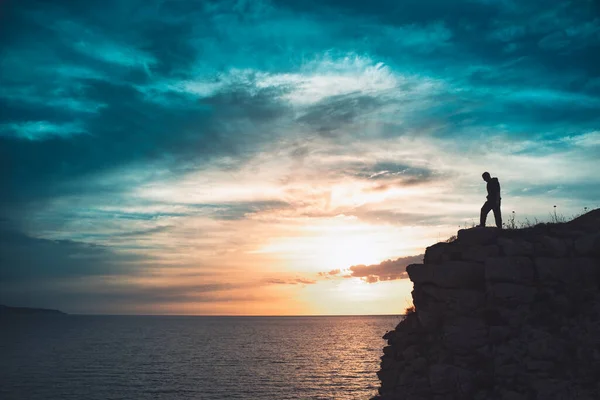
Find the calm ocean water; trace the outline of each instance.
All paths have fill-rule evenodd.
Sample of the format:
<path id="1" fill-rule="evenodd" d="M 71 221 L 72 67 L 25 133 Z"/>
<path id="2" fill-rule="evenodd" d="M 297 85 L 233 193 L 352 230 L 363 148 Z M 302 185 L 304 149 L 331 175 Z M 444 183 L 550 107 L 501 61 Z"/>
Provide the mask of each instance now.
<path id="1" fill-rule="evenodd" d="M 79 400 L 108 399 L 367 399 L 376 393 L 379 382 L 376 375 L 384 342 L 381 335 L 395 327 L 402 317 L 396 316 L 331 317 L 181 317 L 149 316 L 66 316 L 62 317 L 27 317 L 0 319 L 0 398 L 4 400 L 15 399 L 75 399 Z"/>

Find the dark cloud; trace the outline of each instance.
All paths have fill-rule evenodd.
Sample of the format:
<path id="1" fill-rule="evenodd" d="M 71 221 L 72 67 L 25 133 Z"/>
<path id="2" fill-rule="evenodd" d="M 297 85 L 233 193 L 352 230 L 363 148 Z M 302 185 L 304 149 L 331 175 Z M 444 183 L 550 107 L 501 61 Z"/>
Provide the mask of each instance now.
<path id="1" fill-rule="evenodd" d="M 308 107 L 305 113 L 296 120 L 301 124 L 306 124 L 311 129 L 326 136 L 333 134 L 337 131 L 342 131 L 350 125 L 356 122 L 360 117 L 376 110 L 385 103 L 381 98 L 354 93 L 342 95 L 330 96 Z"/>
<path id="2" fill-rule="evenodd" d="M 292 115 L 292 111 L 288 105 L 279 98 L 290 90 L 284 87 L 271 87 L 261 88 L 256 86 L 256 81 L 254 77 L 244 77 L 250 81 L 242 84 L 235 83 L 224 90 L 214 95 L 201 100 L 200 103 L 212 107 L 220 117 L 231 119 L 251 120 L 256 123 L 266 122 L 266 123 L 286 115 Z"/>
<path id="3" fill-rule="evenodd" d="M 381 45 L 375 48 L 378 53 L 394 61 L 404 61 L 420 67 L 428 72 L 440 72 L 445 68 L 466 67 L 475 63 L 497 64 L 504 61 L 525 58 L 529 65 L 543 65 L 546 73 L 553 70 L 572 70 L 580 67 L 592 73 L 599 59 L 595 50 L 599 42 L 597 33 L 600 10 L 595 0 L 576 0 L 546 3 L 531 1 L 492 1 L 460 0 L 449 3 L 442 0 L 413 0 L 398 2 L 387 0 L 369 2 L 329 0 L 324 2 L 310 1 L 285 2 L 287 7 L 326 19 L 340 18 L 350 21 L 361 21 L 363 25 L 349 24 L 352 32 L 360 32 L 362 36 L 374 37 L 373 32 L 365 33 L 359 30 L 368 24 L 394 29 L 403 34 L 403 40 L 394 41 L 394 46 Z M 422 50 L 436 46 L 441 42 L 448 42 L 446 48 L 437 46 L 435 57 L 415 58 Z M 433 35 L 436 26 L 443 26 L 443 30 L 437 30 L 437 36 Z"/>
<path id="4" fill-rule="evenodd" d="M 158 233 L 166 232 L 175 227 L 173 226 L 157 226 L 157 227 L 146 229 L 119 233 L 112 236 L 119 237 L 124 237 L 128 238 L 135 237 L 141 237 Z"/>
<path id="5" fill-rule="evenodd" d="M 435 178 L 435 172 L 429 169 L 411 166 L 411 165 L 387 161 L 389 162 L 377 162 L 370 165 L 366 165 L 359 167 L 356 175 L 361 178 L 376 181 L 400 181 L 403 185 L 407 185 L 428 182 Z"/>
<path id="6" fill-rule="evenodd" d="M 469 18 L 480 23 L 491 20 L 498 13 L 501 1 L 495 2 L 461 1 L 450 4 L 441 0 L 410 0 L 399 3 L 393 0 L 378 0 L 368 3 L 357 0 L 346 1 L 342 0 L 328 0 L 323 2 L 314 0 L 304 1 L 298 0 L 286 2 L 287 7 L 312 13 L 327 12 L 333 12 L 345 14 L 345 16 L 364 17 L 370 20 L 389 25 L 425 24 L 433 21 L 446 20 L 453 22 L 467 18 L 460 13 L 468 6 L 469 12 Z"/>
<path id="7" fill-rule="evenodd" d="M 53 240 L 32 237 L 18 231 L 0 225 L 0 279 L 3 283 L 24 281 L 41 282 L 45 280 L 106 275 L 119 275 L 134 272 L 135 264 L 145 259 L 142 255 L 118 253 L 107 247 L 68 240 Z"/>
<path id="8" fill-rule="evenodd" d="M 350 177 L 363 180 L 372 184 L 370 190 L 375 191 L 387 190 L 392 187 L 399 187 L 423 184 L 442 179 L 448 179 L 448 175 L 428 168 L 414 166 L 406 163 L 392 161 L 352 162 L 341 162 L 336 165 L 336 169 L 331 173 L 335 176 L 344 177 Z"/>
<path id="9" fill-rule="evenodd" d="M 342 272 L 341 271 L 340 269 L 334 269 L 327 272 L 320 272 L 317 274 L 319 278 L 319 279 L 323 279 L 328 280 L 338 278 L 341 276 L 338 275 Z M 352 276 L 350 275 L 342 275 L 341 277 L 344 278 L 348 278 Z"/>
<path id="10" fill-rule="evenodd" d="M 105 282 L 101 283 L 69 281 L 59 282 L 51 281 L 42 283 L 38 282 L 21 282 L 5 287 L 0 296 L 0 301 L 5 304 L 17 304 L 25 306 L 38 306 L 44 304 L 52 308 L 57 308 L 70 313 L 121 313 L 136 312 L 140 314 L 140 310 L 151 310 L 156 307 L 185 303 L 193 303 L 202 306 L 219 303 L 246 303 L 256 301 L 264 301 L 268 296 L 258 296 L 251 294 L 245 294 L 240 291 L 251 287 L 257 287 L 257 284 L 238 284 L 226 283 L 150 285 L 143 286 L 125 281 L 123 283 Z"/>
<path id="11" fill-rule="evenodd" d="M 185 148 L 185 137 L 171 134 L 171 130 L 181 130 L 189 124 L 202 118 L 202 113 L 198 114 L 191 111 L 166 109 L 146 101 L 141 94 L 131 87 L 100 81 L 86 81 L 84 90 L 88 93 L 88 98 L 99 99 L 108 104 L 102 111 L 87 118 L 84 127 L 89 134 L 76 136 L 71 138 L 57 138 L 41 141 L 26 141 L 0 137 L 0 144 L 6 165 L 0 175 L 0 186 L 6 195 L 4 200 L 25 201 L 63 194 L 64 183 L 84 175 L 110 169 L 128 162 L 144 159 L 151 160 L 165 155 L 156 149 L 167 152 L 180 146 Z"/>
<path id="12" fill-rule="evenodd" d="M 405 270 L 408 265 L 422 262 L 423 258 L 423 254 L 419 255 L 404 257 L 393 260 L 387 260 L 380 263 L 372 265 L 356 265 L 349 268 L 351 273 L 342 277 L 357 277 L 369 283 L 375 283 L 381 281 L 386 281 L 409 278 Z M 332 275 L 337 275 L 338 272 Z"/>
<path id="13" fill-rule="evenodd" d="M 114 302 L 118 302 L 140 304 L 150 303 L 154 304 L 169 303 L 176 303 L 184 301 L 209 302 L 217 298 L 224 300 L 228 299 L 231 295 L 231 291 L 249 286 L 229 283 L 211 283 L 201 284 L 191 283 L 189 284 L 173 284 L 165 285 L 158 284 L 150 286 L 138 286 L 131 284 L 124 287 L 107 285 L 93 290 L 98 297 L 102 296 L 110 298 Z M 74 294 L 83 294 L 82 292 L 74 291 Z"/>

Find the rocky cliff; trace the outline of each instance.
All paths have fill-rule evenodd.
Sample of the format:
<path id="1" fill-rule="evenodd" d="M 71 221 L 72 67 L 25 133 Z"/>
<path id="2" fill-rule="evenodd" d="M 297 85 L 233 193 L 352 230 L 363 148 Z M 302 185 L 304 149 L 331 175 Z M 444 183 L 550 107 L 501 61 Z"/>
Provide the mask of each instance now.
<path id="1" fill-rule="evenodd" d="M 542 225 L 520 230 L 499 230 L 495 228 L 476 228 L 458 231 L 458 239 L 450 243 L 439 243 L 427 248 L 423 264 L 409 265 L 407 272 L 414 285 L 412 294 L 415 308 L 395 329 L 384 336 L 389 345 L 384 348 L 379 376 L 381 383 L 378 399 L 416 400 L 420 399 L 451 400 L 456 399 L 507 400 L 600 399 L 600 208 L 567 223 Z"/>

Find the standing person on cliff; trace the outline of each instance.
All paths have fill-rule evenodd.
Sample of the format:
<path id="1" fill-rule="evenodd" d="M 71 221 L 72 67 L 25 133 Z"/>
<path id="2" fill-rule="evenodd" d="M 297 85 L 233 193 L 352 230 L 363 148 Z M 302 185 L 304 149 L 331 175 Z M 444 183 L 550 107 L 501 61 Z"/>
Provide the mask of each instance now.
<path id="1" fill-rule="evenodd" d="M 502 229 L 501 206 L 500 185 L 497 177 L 492 178 L 488 172 L 484 172 L 482 175 L 483 180 L 487 182 L 487 200 L 481 208 L 480 221 L 479 227 L 485 227 L 487 216 L 490 210 L 493 210 L 496 226 L 500 229 Z"/>

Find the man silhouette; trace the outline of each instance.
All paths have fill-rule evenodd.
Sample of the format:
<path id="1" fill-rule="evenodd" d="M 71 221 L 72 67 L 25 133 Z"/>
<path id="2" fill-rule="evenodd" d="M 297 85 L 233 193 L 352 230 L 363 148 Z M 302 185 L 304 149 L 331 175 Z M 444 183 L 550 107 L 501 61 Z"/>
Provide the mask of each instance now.
<path id="1" fill-rule="evenodd" d="M 484 172 L 482 175 L 483 180 L 487 182 L 487 200 L 481 208 L 480 223 L 479 227 L 485 227 L 487 216 L 490 210 L 493 210 L 496 226 L 500 229 L 502 229 L 501 206 L 500 185 L 497 177 L 492 178 L 488 172 Z"/>

